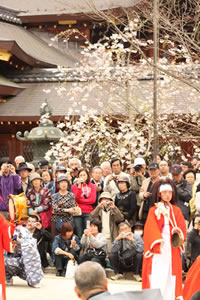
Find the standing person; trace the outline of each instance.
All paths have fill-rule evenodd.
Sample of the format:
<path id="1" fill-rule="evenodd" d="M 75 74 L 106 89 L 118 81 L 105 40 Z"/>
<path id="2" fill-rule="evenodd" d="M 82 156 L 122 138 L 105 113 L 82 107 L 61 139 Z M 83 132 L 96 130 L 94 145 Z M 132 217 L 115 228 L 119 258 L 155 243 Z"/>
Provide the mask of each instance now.
<path id="1" fill-rule="evenodd" d="M 184 171 L 183 177 L 185 180 L 189 182 L 192 186 L 192 198 L 189 203 L 190 205 L 190 220 L 193 219 L 196 209 L 195 203 L 196 197 L 197 186 L 195 185 L 196 177 L 196 172 L 192 169 L 188 169 L 185 173 Z"/>
<path id="2" fill-rule="evenodd" d="M 30 172 L 33 170 L 31 169 L 30 169 L 26 163 L 27 162 L 21 162 L 20 164 L 19 162 L 18 168 L 16 170 L 17 174 L 20 176 L 23 190 L 24 194 L 26 195 L 28 191 L 32 186 L 29 178 Z"/>
<path id="3" fill-rule="evenodd" d="M 159 173 L 160 174 L 158 163 L 152 162 L 151 164 L 150 162 L 148 169 L 149 175 L 150 177 L 144 180 L 143 180 L 141 188 L 139 193 L 139 197 L 141 201 L 141 204 L 139 212 L 139 220 L 140 220 L 144 223 L 145 223 L 147 218 L 148 212 L 150 208 L 153 203 L 152 194 L 150 191 L 153 184 L 154 183 L 160 179 Z"/>
<path id="4" fill-rule="evenodd" d="M 103 174 L 103 180 L 105 180 L 105 179 L 108 175 L 112 174 L 112 172 L 111 165 L 109 161 L 104 161 L 100 166 L 102 170 Z"/>
<path id="5" fill-rule="evenodd" d="M 46 186 L 50 191 L 51 195 L 52 195 L 58 192 L 59 190 L 58 184 L 57 180 L 59 176 L 64 175 L 68 174 L 67 173 L 67 170 L 65 166 L 61 165 L 57 165 L 59 166 L 56 166 L 55 173 L 55 177 L 52 183 L 50 180 L 50 182 L 46 184 Z"/>
<path id="6" fill-rule="evenodd" d="M 122 171 L 122 163 L 120 159 L 118 158 L 113 158 L 110 163 L 111 165 L 112 171 L 113 173 L 105 178 L 104 185 L 104 191 L 107 192 L 111 193 L 113 201 L 114 199 L 115 201 L 115 197 L 120 191 L 118 187 L 117 182 L 119 175 L 123 175 L 128 177 L 129 179 L 129 175 L 123 172 Z"/>
<path id="7" fill-rule="evenodd" d="M 30 177 L 31 185 L 32 183 L 32 188 L 28 191 L 27 195 L 27 199 L 28 211 L 29 215 L 38 215 L 41 219 L 42 225 L 45 229 L 50 228 L 51 224 L 52 207 L 51 202 L 51 197 L 50 192 L 47 188 L 43 187 L 42 186 L 42 179 L 38 173 L 32 173 Z"/>
<path id="8" fill-rule="evenodd" d="M 117 225 L 124 220 L 124 216 L 123 215 L 120 211 L 115 205 L 112 199 L 111 194 L 107 192 L 103 192 L 100 196 L 98 205 L 90 214 L 90 218 L 92 219 L 97 218 L 101 221 L 102 225 L 102 233 L 106 236 L 107 240 L 107 250 L 108 254 L 110 252 L 111 244 L 117 236 L 118 234 L 118 227 Z"/>
<path id="9" fill-rule="evenodd" d="M 6 300 L 5 278 L 5 274 L 4 257 L 3 252 L 4 254 L 4 250 L 12 253 L 11 233 L 12 235 L 14 231 L 14 226 L 13 226 L 8 222 L 6 221 L 4 217 L 0 214 L 0 292 L 1 300 Z"/>
<path id="10" fill-rule="evenodd" d="M 53 238 L 56 234 L 56 229 L 59 233 L 60 231 L 63 223 L 69 222 L 72 223 L 73 219 L 73 215 L 75 212 L 75 198 L 74 194 L 68 191 L 68 189 L 70 186 L 70 184 L 65 175 L 62 175 L 58 177 L 58 183 L 59 189 L 58 193 L 52 195 L 52 206 L 53 210 L 52 215 L 52 221 L 51 230 Z"/>
<path id="11" fill-rule="evenodd" d="M 92 211 L 94 209 L 93 204 L 95 203 L 96 199 L 96 186 L 90 182 L 90 176 L 88 170 L 84 168 L 78 170 L 78 178 L 76 182 L 77 183 L 72 186 L 72 191 L 75 195 L 75 199 L 79 207 L 81 208 L 82 214 L 81 216 L 74 216 L 75 231 L 80 239 L 82 235 L 85 228 L 86 230 L 86 224 L 89 219 L 89 215 Z"/>
<path id="12" fill-rule="evenodd" d="M 39 173 L 43 170 L 48 170 L 49 168 L 49 162 L 45 159 L 41 160 L 38 162 L 38 173 Z"/>
<path id="13" fill-rule="evenodd" d="M 190 205 L 189 203 L 192 198 L 192 185 L 187 181 L 183 178 L 182 168 L 180 165 L 176 164 L 174 164 L 173 166 L 172 164 L 171 170 L 173 181 L 176 187 L 177 191 L 177 204 L 180 208 L 184 217 L 185 218 L 187 227 L 188 227 L 190 216 Z"/>
<path id="14" fill-rule="evenodd" d="M 70 159 L 68 165 L 69 165 L 70 173 L 70 174 L 72 178 L 72 184 L 73 184 L 75 180 L 78 176 L 78 172 L 79 170 L 82 166 L 81 162 L 78 158 L 74 157 Z"/>
<path id="15" fill-rule="evenodd" d="M 3 214 L 6 219 L 9 219 L 8 214 L 8 198 L 9 194 L 13 194 L 16 195 L 22 192 L 23 192 L 21 183 L 21 179 L 19 175 L 16 174 L 14 166 L 12 164 L 4 163 L 1 167 L 1 171 L 2 175 L 0 175 L 0 213 Z"/>
<path id="16" fill-rule="evenodd" d="M 161 179 L 154 184 L 153 190 L 153 197 L 155 204 L 154 206 L 150 208 L 146 223 L 144 229 L 144 254 L 142 276 L 142 289 L 155 288 L 160 288 L 164 300 L 182 299 L 182 271 L 181 250 L 180 248 L 184 241 L 186 236 L 186 227 L 183 215 L 179 207 L 176 206 L 176 191 L 173 182 L 168 178 L 164 179 Z M 172 239 L 178 232 L 180 244 L 176 245 L 172 243 Z"/>
<path id="17" fill-rule="evenodd" d="M 94 205 L 95 208 L 98 204 L 98 201 L 101 194 L 103 192 L 104 182 L 102 178 L 103 174 L 102 170 L 100 166 L 95 166 L 92 170 L 92 175 L 91 182 L 96 185 L 96 201 Z"/>
<path id="18" fill-rule="evenodd" d="M 21 156 L 16 156 L 14 160 L 16 168 L 16 170 L 19 166 L 19 164 L 25 162 L 25 158 L 24 157 L 20 155 Z"/>
<path id="19" fill-rule="evenodd" d="M 136 194 L 135 192 L 130 190 L 130 183 L 128 177 L 123 175 L 120 175 L 118 178 L 118 184 L 117 182 L 120 192 L 116 195 L 115 200 L 115 204 L 123 215 L 124 216 L 124 220 L 126 220 L 131 223 L 133 223 L 131 225 L 135 222 L 137 210 L 137 203 Z"/>
<path id="20" fill-rule="evenodd" d="M 52 174 L 50 170 L 44 170 L 41 172 L 41 176 L 43 180 L 44 185 L 46 188 L 48 184 L 48 189 L 50 189 L 53 185 L 53 178 Z"/>
<path id="21" fill-rule="evenodd" d="M 160 176 L 163 177 L 168 177 L 168 178 L 172 179 L 172 176 L 170 172 L 169 171 L 169 166 L 167 162 L 163 160 L 162 161 L 161 160 L 159 164 Z"/>

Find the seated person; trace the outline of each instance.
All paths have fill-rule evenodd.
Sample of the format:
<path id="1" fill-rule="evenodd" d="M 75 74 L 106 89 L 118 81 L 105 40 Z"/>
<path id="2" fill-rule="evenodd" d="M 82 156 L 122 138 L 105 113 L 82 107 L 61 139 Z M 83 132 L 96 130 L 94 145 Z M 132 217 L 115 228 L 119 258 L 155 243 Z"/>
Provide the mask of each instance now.
<path id="1" fill-rule="evenodd" d="M 144 246 L 143 239 L 138 235 L 133 234 L 131 231 L 131 227 L 128 222 L 123 222 L 119 224 L 119 234 L 115 240 L 112 245 L 111 250 L 109 257 L 111 268 L 115 271 L 115 275 L 111 277 L 112 280 L 116 280 L 124 278 L 123 272 L 127 271 L 131 271 L 135 273 L 134 278 L 137 282 L 141 281 L 141 275 L 140 277 L 142 266 L 143 252 Z"/>
<path id="2" fill-rule="evenodd" d="M 194 227 L 191 232 L 189 232 L 188 237 L 188 241 L 190 248 L 191 252 L 191 256 L 190 267 L 193 264 L 196 259 L 200 254 L 200 214 L 197 214 L 194 218 Z"/>
<path id="3" fill-rule="evenodd" d="M 74 234 L 74 230 L 72 225 L 69 222 L 62 225 L 60 234 L 55 237 L 52 248 L 53 260 L 55 261 L 56 269 L 56 276 L 61 276 L 65 277 L 66 270 L 67 266 L 69 260 L 78 260 L 79 253 L 81 249 L 81 245 L 79 240 L 77 236 L 75 235 Z"/>
<path id="4" fill-rule="evenodd" d="M 29 286 L 35 288 L 40 286 L 38 285 L 43 277 L 43 275 L 40 256 L 37 247 L 36 239 L 32 235 L 28 228 L 30 224 L 28 222 L 26 227 L 21 226 L 17 226 L 15 230 L 13 238 L 15 243 L 14 253 L 9 253 L 5 254 L 5 261 L 6 281 L 6 285 L 13 285 L 13 276 L 17 276 L 24 280 L 26 280 Z"/>
<path id="5" fill-rule="evenodd" d="M 52 240 L 52 238 L 51 233 L 50 233 L 46 230 L 43 228 L 38 216 L 36 215 L 32 215 L 28 217 L 27 228 L 32 234 L 34 239 L 35 238 L 37 241 L 37 245 L 38 249 L 41 259 L 42 267 L 45 268 L 49 266 L 46 253 L 47 246 L 47 242 L 51 242 Z"/>
<path id="6" fill-rule="evenodd" d="M 133 227 L 134 236 L 138 236 L 143 237 L 144 226 L 143 222 L 139 221 L 137 221 Z"/>
<path id="7" fill-rule="evenodd" d="M 98 205 L 90 214 L 90 219 L 98 218 L 102 223 L 102 232 L 105 236 L 107 239 L 107 251 L 109 254 L 110 250 L 111 244 L 117 236 L 118 234 L 118 228 L 117 224 L 118 224 L 124 220 L 124 216 L 123 215 L 120 211 L 114 204 L 111 194 L 108 192 L 103 192 L 100 196 Z"/>
<path id="8" fill-rule="evenodd" d="M 107 241 L 105 236 L 101 233 L 102 227 L 102 223 L 97 219 L 93 219 L 95 220 L 91 220 L 89 228 L 84 230 L 84 233 L 81 239 L 81 243 L 83 247 L 84 253 L 80 255 L 79 259 L 79 263 L 81 263 L 87 261 L 95 261 L 99 263 L 104 267 L 105 267 L 106 249 Z"/>

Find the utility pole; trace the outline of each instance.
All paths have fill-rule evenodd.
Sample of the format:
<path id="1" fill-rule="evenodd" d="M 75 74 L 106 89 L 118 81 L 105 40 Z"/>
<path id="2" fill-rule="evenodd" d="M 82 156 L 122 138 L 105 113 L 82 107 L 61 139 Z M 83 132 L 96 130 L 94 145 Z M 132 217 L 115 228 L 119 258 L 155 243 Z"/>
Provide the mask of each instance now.
<path id="1" fill-rule="evenodd" d="M 158 151 L 158 138 L 157 119 L 157 95 L 158 97 L 157 90 L 157 82 L 158 72 L 157 67 L 159 55 L 159 28 L 158 30 L 159 22 L 159 0 L 153 0 L 153 35 L 154 47 L 153 51 L 154 57 L 153 79 L 153 158 L 155 162 L 157 157 Z"/>

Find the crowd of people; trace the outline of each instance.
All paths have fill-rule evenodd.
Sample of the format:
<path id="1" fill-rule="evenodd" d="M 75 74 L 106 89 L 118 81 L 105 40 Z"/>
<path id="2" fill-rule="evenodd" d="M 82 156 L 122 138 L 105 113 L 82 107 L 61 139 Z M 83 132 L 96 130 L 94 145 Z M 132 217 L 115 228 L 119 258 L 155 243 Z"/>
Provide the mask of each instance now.
<path id="1" fill-rule="evenodd" d="M 30 286 L 37 287 L 42 277 L 42 269 L 54 264 L 57 276 L 65 276 L 68 263 L 71 259 L 79 264 L 88 261 L 98 262 L 103 268 L 110 267 L 115 271 L 111 279 L 116 280 L 124 278 L 124 272 L 133 272 L 133 280 L 142 281 L 143 288 L 160 288 L 165 299 L 181 299 L 182 293 L 182 268 L 186 273 L 200 254 L 200 184 L 198 180 L 198 161 L 195 157 L 189 162 L 183 162 L 170 165 L 158 156 L 157 161 L 146 164 L 144 158 L 138 157 L 124 170 L 120 158 L 114 158 L 110 161 L 106 161 L 90 170 L 84 167 L 79 159 L 74 157 L 66 161 L 55 162 L 51 168 L 45 159 L 39 162 L 36 170 L 32 164 L 26 162 L 22 156 L 18 156 L 13 164 L 9 158 L 1 158 L 0 163 L 0 213 L 9 221 L 9 195 L 25 194 L 27 199 L 28 215 L 23 217 L 26 221 L 23 227 L 17 226 L 14 233 L 15 241 L 15 253 L 5 253 L 6 279 L 8 284 L 12 284 L 12 277 L 17 275 L 26 280 Z M 42 268 L 38 268 L 33 279 L 30 275 L 30 264 L 38 265 L 38 256 L 34 254 L 37 250 L 39 254 Z M 24 246 L 27 242 L 32 250 L 25 253 Z M 166 284 L 172 288 L 166 288 Z M 161 263 L 164 267 L 160 268 Z"/>

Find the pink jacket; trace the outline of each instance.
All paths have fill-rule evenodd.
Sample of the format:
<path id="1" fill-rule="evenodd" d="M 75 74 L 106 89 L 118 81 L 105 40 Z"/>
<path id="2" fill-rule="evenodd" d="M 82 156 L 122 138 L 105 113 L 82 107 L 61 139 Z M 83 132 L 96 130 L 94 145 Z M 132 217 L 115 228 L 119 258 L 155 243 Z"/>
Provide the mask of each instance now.
<path id="1" fill-rule="evenodd" d="M 91 205 L 95 203 L 96 199 L 96 186 L 90 182 L 87 184 L 85 184 L 80 187 L 79 189 L 77 185 L 73 185 L 72 188 L 72 192 L 74 193 L 76 201 L 81 209 L 82 211 L 82 213 L 89 213 L 95 208 Z"/>

